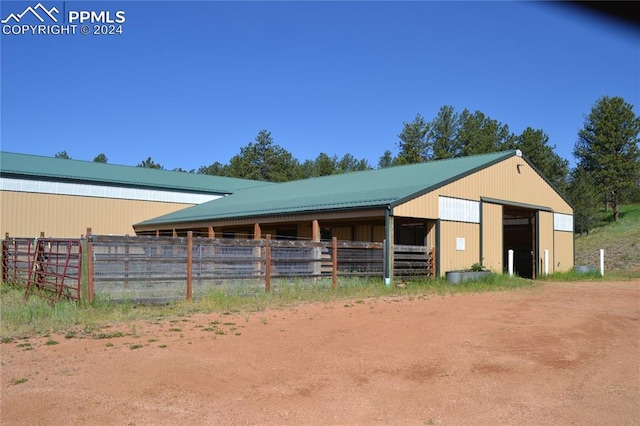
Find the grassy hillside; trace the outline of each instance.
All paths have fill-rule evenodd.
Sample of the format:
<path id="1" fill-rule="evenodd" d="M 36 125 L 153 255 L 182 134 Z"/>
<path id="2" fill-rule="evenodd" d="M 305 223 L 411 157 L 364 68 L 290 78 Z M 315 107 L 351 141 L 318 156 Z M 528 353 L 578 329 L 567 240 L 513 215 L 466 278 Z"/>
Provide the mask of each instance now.
<path id="1" fill-rule="evenodd" d="M 603 210 L 598 213 L 597 226 L 587 235 L 577 236 L 575 241 L 576 253 L 576 265 L 599 265 L 599 249 L 605 249 L 605 273 L 631 275 L 640 277 L 640 204 L 633 204 L 620 207 L 620 218 L 619 222 L 613 222 L 613 214 L 611 210 L 606 212 Z"/>

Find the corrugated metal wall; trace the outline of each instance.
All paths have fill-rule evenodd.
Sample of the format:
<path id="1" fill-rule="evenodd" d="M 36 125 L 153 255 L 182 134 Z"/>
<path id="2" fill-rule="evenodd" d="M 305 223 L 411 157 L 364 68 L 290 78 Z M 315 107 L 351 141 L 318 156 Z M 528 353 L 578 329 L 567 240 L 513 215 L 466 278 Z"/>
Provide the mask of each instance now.
<path id="1" fill-rule="evenodd" d="M 479 262 L 480 256 L 480 225 L 467 223 L 442 221 L 440 225 L 440 269 L 442 274 L 447 271 L 465 269 L 469 269 L 474 263 Z M 464 245 L 462 251 L 459 246 L 459 239 L 463 239 Z"/>
<path id="2" fill-rule="evenodd" d="M 571 232 L 555 231 L 554 234 L 555 251 L 554 256 L 554 268 L 556 272 L 568 271 L 572 269 L 574 265 L 574 234 Z"/>
<path id="3" fill-rule="evenodd" d="M 482 250 L 483 264 L 486 268 L 495 272 L 500 273 L 504 270 L 502 249 L 503 245 L 503 205 L 487 203 L 482 203 L 482 223 L 483 245 Z"/>
<path id="4" fill-rule="evenodd" d="M 374 226 L 373 227 L 373 237 L 372 241 L 377 242 L 383 242 L 385 239 L 385 226 L 383 225 L 376 225 Z"/>
<path id="5" fill-rule="evenodd" d="M 553 213 L 550 212 L 540 211 L 538 217 L 538 224 L 539 230 L 538 239 L 539 246 L 537 247 L 538 255 L 538 275 L 540 276 L 544 275 L 544 249 L 549 251 L 549 274 L 556 272 L 553 266 L 554 262 L 554 242 L 553 219 Z"/>
<path id="6" fill-rule="evenodd" d="M 7 231 L 11 236 L 22 237 L 37 237 L 42 231 L 49 237 L 79 237 L 86 233 L 86 228 L 91 226 L 94 234 L 134 235 L 133 224 L 191 206 L 191 204 L 183 204 L 75 196 L 4 191 L 0 193 L 0 232 L 3 238 Z"/>
<path id="7" fill-rule="evenodd" d="M 353 227 L 347 226 L 349 227 L 333 227 L 332 230 L 332 236 L 337 238 L 339 240 L 348 241 L 352 241 L 353 239 Z"/>
<path id="8" fill-rule="evenodd" d="M 571 207 L 528 165 L 519 157 L 511 157 L 486 169 L 481 170 L 464 178 L 412 200 L 394 208 L 394 215 L 403 216 L 435 219 L 439 217 L 438 207 L 440 195 L 478 201 L 483 197 L 506 200 L 513 202 L 547 207 L 558 213 L 573 214 Z M 517 164 L 526 164 L 519 168 Z"/>
<path id="9" fill-rule="evenodd" d="M 546 183 L 542 177 L 520 157 L 513 157 L 414 199 L 394 208 L 393 215 L 433 219 L 441 217 L 438 208 L 441 196 L 480 201 L 482 197 L 513 203 L 538 206 L 550 209 L 557 213 L 572 215 L 573 211 L 570 205 Z M 479 235 L 473 235 L 474 229 L 479 233 L 479 226 L 471 224 L 441 221 L 441 236 L 440 269 L 441 273 L 454 269 L 467 268 L 480 259 L 479 244 Z M 554 231 L 553 214 L 545 211 L 540 211 L 539 232 L 539 258 L 543 257 L 545 248 L 549 250 L 550 262 L 550 273 L 570 270 L 573 266 L 573 233 Z M 483 245 L 482 249 L 483 265 L 499 273 L 507 266 L 503 264 L 503 244 L 502 205 L 482 202 Z M 466 249 L 462 253 L 455 250 L 456 233 L 461 237 L 466 237 Z"/>

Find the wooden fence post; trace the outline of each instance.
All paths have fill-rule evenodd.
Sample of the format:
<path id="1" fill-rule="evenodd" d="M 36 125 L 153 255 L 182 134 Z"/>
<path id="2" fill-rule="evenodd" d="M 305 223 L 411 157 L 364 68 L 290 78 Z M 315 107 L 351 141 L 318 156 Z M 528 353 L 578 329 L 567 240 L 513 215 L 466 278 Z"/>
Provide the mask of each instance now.
<path id="1" fill-rule="evenodd" d="M 338 250 L 337 237 L 333 236 L 332 239 L 332 288 L 335 289 L 337 288 L 338 278 L 338 263 L 337 254 Z"/>
<path id="2" fill-rule="evenodd" d="M 88 227 L 86 232 L 87 246 L 87 267 L 88 281 L 87 279 L 88 287 L 88 295 L 89 303 L 93 303 L 95 295 L 94 290 L 94 285 L 93 262 L 92 237 L 92 228 Z"/>
<path id="3" fill-rule="evenodd" d="M 193 231 L 188 231 L 187 234 L 187 278 L 186 297 L 187 301 L 192 301 L 193 299 L 192 277 L 193 255 Z"/>
<path id="4" fill-rule="evenodd" d="M 267 234 L 265 242 L 266 242 L 265 253 L 265 291 L 270 293 L 271 263 L 271 235 Z"/>

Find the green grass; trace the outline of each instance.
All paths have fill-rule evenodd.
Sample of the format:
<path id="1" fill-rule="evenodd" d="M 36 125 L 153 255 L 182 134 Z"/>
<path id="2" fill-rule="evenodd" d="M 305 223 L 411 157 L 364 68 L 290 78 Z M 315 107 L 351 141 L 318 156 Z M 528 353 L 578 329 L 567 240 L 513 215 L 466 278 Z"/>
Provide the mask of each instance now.
<path id="1" fill-rule="evenodd" d="M 578 273 L 572 270 L 572 271 L 561 272 L 553 274 L 546 276 L 542 276 L 537 279 L 543 281 L 564 282 L 587 281 L 606 281 L 611 277 L 605 276 L 606 277 L 601 276 L 599 270 L 595 272 L 583 273 Z"/>
<path id="2" fill-rule="evenodd" d="M 576 236 L 575 244 L 576 254 L 576 265 L 589 265 L 599 267 L 599 257 L 600 249 L 605 249 L 605 275 L 624 277 L 640 277 L 640 204 L 631 204 L 620 207 L 620 218 L 619 222 L 613 222 L 613 213 L 610 208 L 607 212 L 601 210 L 598 214 L 595 228 L 588 235 Z"/>
<path id="3" fill-rule="evenodd" d="M 54 334 L 62 335 L 66 338 L 81 338 L 110 339 L 124 336 L 128 333 L 107 331 L 103 330 L 117 323 L 132 323 L 141 320 L 156 324 L 159 318 L 172 322 L 194 313 L 205 312 L 216 312 L 222 315 L 242 314 L 246 315 L 272 308 L 279 308 L 304 303 L 354 300 L 361 304 L 365 298 L 462 293 L 513 289 L 535 285 L 532 281 L 498 275 L 492 275 L 484 279 L 453 286 L 443 279 L 428 279 L 407 281 L 404 288 L 383 285 L 382 279 L 341 279 L 336 290 L 331 289 L 330 281 L 311 282 L 302 280 L 293 282 L 280 281 L 274 284 L 270 293 L 250 291 L 238 285 L 224 287 L 197 298 L 193 303 L 181 302 L 160 306 L 134 306 L 130 304 L 114 304 L 99 300 L 92 305 L 61 300 L 52 307 L 43 299 L 32 297 L 25 301 L 22 290 L 4 283 L 1 290 L 0 337 L 2 342 L 9 342 L 15 339 L 37 336 L 47 337 Z M 224 322 L 225 326 L 234 322 Z"/>
<path id="4" fill-rule="evenodd" d="M 62 300 L 51 307 L 47 301 L 37 297 L 32 297 L 25 301 L 23 290 L 4 283 L 0 289 L 0 342 L 9 343 L 17 339 L 38 336 L 47 337 L 53 334 L 61 334 L 66 338 L 85 337 L 110 339 L 124 336 L 122 332 L 105 333 L 101 330 L 115 323 L 125 323 L 142 320 L 157 323 L 160 319 L 169 320 L 200 312 L 216 312 L 222 315 L 247 314 L 304 303 L 339 301 L 361 303 L 364 299 L 378 297 L 440 295 L 514 289 L 539 285 L 535 282 L 503 275 L 491 275 L 483 279 L 452 285 L 442 279 L 427 279 L 408 281 L 403 288 L 395 286 L 385 287 L 380 278 L 370 279 L 340 279 L 337 290 L 332 290 L 330 280 L 313 281 L 309 280 L 273 281 L 270 294 L 256 287 L 232 283 L 197 297 L 193 303 L 178 302 L 162 306 L 135 306 L 129 303 L 115 304 L 105 300 L 98 300 L 92 305 Z M 599 266 L 599 249 L 605 249 L 605 278 L 596 274 L 578 274 L 572 271 L 543 277 L 540 281 L 604 280 L 625 277 L 640 278 L 640 203 L 620 207 L 621 219 L 617 222 L 612 222 L 612 211 L 600 212 L 597 227 L 588 235 L 576 237 L 576 265 Z M 34 349 L 29 346 L 25 350 Z"/>

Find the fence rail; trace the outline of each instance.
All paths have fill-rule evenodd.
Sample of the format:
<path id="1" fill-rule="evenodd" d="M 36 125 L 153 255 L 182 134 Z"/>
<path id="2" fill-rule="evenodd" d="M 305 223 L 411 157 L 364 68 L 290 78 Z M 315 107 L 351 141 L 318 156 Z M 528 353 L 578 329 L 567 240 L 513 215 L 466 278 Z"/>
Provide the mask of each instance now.
<path id="1" fill-rule="evenodd" d="M 417 276 L 426 276 L 435 277 L 435 252 L 433 248 L 424 246 L 400 245 L 394 245 L 394 275 L 406 277 Z"/>
<path id="2" fill-rule="evenodd" d="M 191 233 L 186 237 L 128 236 L 92 235 L 89 231 L 85 240 L 28 239 L 6 238 L 2 243 L 2 280 L 24 285 L 27 298 L 30 294 L 43 295 L 53 301 L 63 297 L 79 300 L 81 293 L 81 271 L 82 243 L 86 241 L 86 295 L 91 303 L 96 298 L 154 303 L 199 297 L 223 284 L 231 283 L 271 291 L 271 280 L 309 279 L 335 288 L 339 277 L 372 277 L 384 275 L 384 243 L 340 241 L 305 241 L 273 239 L 269 236 L 262 239 L 223 239 L 194 238 Z M 399 277 L 434 276 L 434 250 L 430 247 L 394 245 L 394 275 Z"/>

